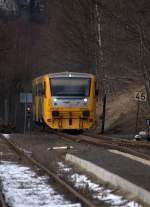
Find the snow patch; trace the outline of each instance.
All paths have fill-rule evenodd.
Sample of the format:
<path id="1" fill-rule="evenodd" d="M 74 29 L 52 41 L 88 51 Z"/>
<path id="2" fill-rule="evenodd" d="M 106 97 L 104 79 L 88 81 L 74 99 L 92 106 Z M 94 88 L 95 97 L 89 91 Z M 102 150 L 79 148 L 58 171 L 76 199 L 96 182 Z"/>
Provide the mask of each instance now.
<path id="1" fill-rule="evenodd" d="M 2 136 L 8 139 L 10 138 L 10 134 L 2 134 Z"/>
<path id="2" fill-rule="evenodd" d="M 93 194 L 93 198 L 95 198 L 101 201 L 103 201 L 107 203 L 112 206 L 129 207 L 141 207 L 143 206 L 139 204 L 135 201 L 129 201 L 122 196 L 116 194 L 111 190 L 97 184 L 91 181 L 87 176 L 82 174 L 76 173 L 69 175 L 69 171 L 70 173 L 72 170 L 72 168 L 70 168 L 65 164 L 62 162 L 58 162 L 58 164 L 60 171 L 63 171 L 63 168 L 65 173 L 67 168 L 68 170 L 68 175 L 71 182 L 73 183 L 76 188 L 86 188 Z"/>
<path id="3" fill-rule="evenodd" d="M 39 206 L 47 207 L 81 207 L 81 204 L 71 204 L 71 202 L 64 199 L 63 195 L 61 195 L 54 190 L 51 186 L 47 184 L 49 178 L 46 176 L 39 176 L 33 171 L 28 167 L 25 167 L 12 162 L 2 161 L 0 165 L 0 177 L 2 188 L 3 193 L 9 206 L 14 207 L 41 207 Z"/>
<path id="4" fill-rule="evenodd" d="M 60 172 L 62 170 L 64 172 L 70 172 L 72 169 L 68 167 L 63 163 L 61 162 L 56 163 L 58 164 Z"/>

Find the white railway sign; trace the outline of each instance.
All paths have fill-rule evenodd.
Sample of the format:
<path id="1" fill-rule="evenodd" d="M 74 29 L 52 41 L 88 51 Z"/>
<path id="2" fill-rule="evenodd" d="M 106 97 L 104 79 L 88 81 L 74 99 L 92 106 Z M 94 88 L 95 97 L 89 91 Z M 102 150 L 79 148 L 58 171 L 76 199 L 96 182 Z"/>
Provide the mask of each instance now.
<path id="1" fill-rule="evenodd" d="M 32 93 L 27 93 L 21 92 L 20 95 L 20 103 L 26 103 L 24 104 L 28 103 L 32 103 Z"/>
<path id="2" fill-rule="evenodd" d="M 146 102 L 147 100 L 147 96 L 146 92 L 140 91 L 136 92 L 135 93 L 135 97 L 134 95 L 135 99 L 136 100 L 140 102 Z"/>
<path id="3" fill-rule="evenodd" d="M 150 119 L 146 119 L 145 121 L 147 126 L 150 126 Z"/>

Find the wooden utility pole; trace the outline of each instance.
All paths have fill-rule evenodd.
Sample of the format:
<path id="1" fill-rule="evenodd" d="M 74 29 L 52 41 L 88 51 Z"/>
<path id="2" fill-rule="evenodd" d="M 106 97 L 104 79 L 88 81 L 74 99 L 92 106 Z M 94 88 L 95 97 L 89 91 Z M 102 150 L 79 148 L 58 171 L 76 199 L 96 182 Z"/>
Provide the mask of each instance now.
<path id="1" fill-rule="evenodd" d="M 8 124 L 8 113 L 9 115 L 8 110 L 8 99 L 5 99 L 4 102 L 4 122 L 7 127 Z"/>
<path id="2" fill-rule="evenodd" d="M 98 0 L 96 0 L 95 3 L 95 19 L 96 35 L 97 46 L 96 51 L 97 49 L 96 54 L 96 60 L 97 58 L 96 62 L 97 62 L 96 68 L 96 72 L 97 84 L 99 91 L 99 95 L 103 95 L 103 91 L 104 87 L 103 84 L 104 72 L 103 62 L 104 57 L 102 45 L 102 24 L 101 26 L 102 18 L 102 11 L 98 3 Z M 98 97 L 98 102 L 100 98 L 101 97 Z"/>
<path id="3" fill-rule="evenodd" d="M 144 32 L 142 26 L 142 19 L 141 22 L 138 26 L 138 24 L 136 24 L 138 30 L 139 36 L 139 54 L 140 66 L 141 72 L 143 76 L 145 87 L 147 94 L 147 100 L 150 108 L 150 84 L 149 75 L 147 69 L 145 68 L 144 61 L 144 53 L 146 49 L 144 43 Z"/>

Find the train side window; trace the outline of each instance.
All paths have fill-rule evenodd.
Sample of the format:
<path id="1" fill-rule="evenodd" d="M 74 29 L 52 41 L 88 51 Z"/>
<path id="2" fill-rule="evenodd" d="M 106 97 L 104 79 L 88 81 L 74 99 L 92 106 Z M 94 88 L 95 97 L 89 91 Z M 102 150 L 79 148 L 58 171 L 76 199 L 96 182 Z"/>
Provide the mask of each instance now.
<path id="1" fill-rule="evenodd" d="M 46 96 L 46 82 L 44 80 L 43 88 L 42 92 L 43 96 Z"/>
<path id="2" fill-rule="evenodd" d="M 37 93 L 38 91 L 38 96 L 42 96 L 42 83 L 39 83 L 37 89 L 38 89 Z"/>

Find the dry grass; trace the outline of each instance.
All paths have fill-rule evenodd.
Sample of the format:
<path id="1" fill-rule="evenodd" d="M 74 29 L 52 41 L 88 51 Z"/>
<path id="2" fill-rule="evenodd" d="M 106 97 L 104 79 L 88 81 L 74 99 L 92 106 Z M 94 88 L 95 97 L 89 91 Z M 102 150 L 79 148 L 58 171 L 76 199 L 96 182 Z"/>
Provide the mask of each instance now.
<path id="1" fill-rule="evenodd" d="M 106 123 L 105 128 L 107 132 L 114 133 L 130 134 L 134 134 L 135 130 L 136 117 L 137 111 L 137 102 L 134 97 L 135 96 L 135 92 L 142 90 L 144 90 L 144 86 L 139 82 L 133 82 L 129 83 L 128 84 L 124 90 L 119 89 L 115 94 L 108 96 L 107 96 L 106 117 Z M 142 130 L 146 128 L 145 123 L 146 122 L 144 122 L 146 118 L 150 117 L 150 112 L 147 103 L 141 103 L 140 106 L 139 118 L 138 125 L 138 130 Z M 97 116 L 99 116 L 102 112 L 102 105 L 100 105 L 100 107 L 97 111 Z"/>

